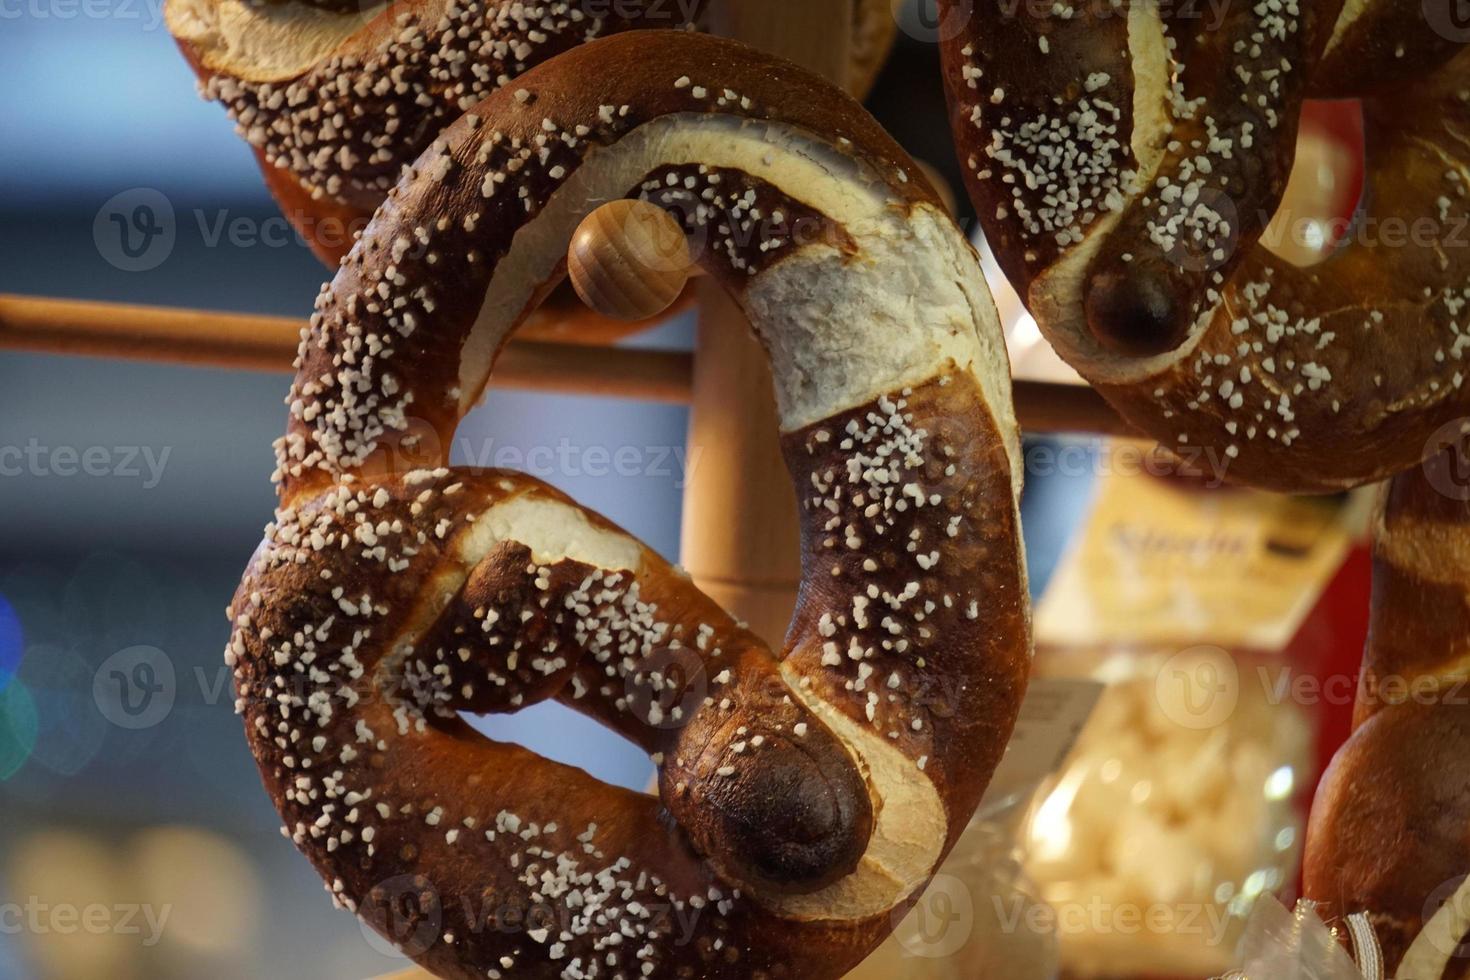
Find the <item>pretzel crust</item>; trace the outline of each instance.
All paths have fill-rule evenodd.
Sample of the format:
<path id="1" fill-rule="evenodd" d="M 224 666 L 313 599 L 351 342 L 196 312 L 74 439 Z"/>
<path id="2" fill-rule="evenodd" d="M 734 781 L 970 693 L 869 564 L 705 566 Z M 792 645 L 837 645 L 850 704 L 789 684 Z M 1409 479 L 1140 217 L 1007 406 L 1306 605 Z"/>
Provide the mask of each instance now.
<path id="1" fill-rule="evenodd" d="M 334 9 L 306 2 L 257 2 L 253 0 L 168 0 L 165 20 L 199 80 L 202 95 L 223 104 L 254 151 L 268 186 L 290 221 L 324 263 L 337 266 L 403 169 L 424 151 L 443 126 L 494 89 L 577 43 L 629 30 L 692 28 L 701 21 L 708 0 L 620 0 L 599 5 L 539 0 L 400 0 Z M 896 38 L 898 26 L 886 0 L 862 0 L 854 5 L 853 89 L 860 97 L 871 88 Z"/>
<path id="2" fill-rule="evenodd" d="M 1064 3 L 1045 12 L 986 1 L 943 51 L 956 138 L 986 237 L 1052 344 L 1134 425 L 1169 447 L 1205 448 L 1222 455 L 1232 480 L 1289 492 L 1331 491 L 1388 477 L 1426 457 L 1430 433 L 1466 411 L 1464 305 L 1470 270 L 1464 233 L 1470 218 L 1470 166 L 1461 135 L 1470 119 L 1465 93 L 1470 57 L 1431 28 L 1419 3 L 1227 3 L 1209 26 L 1155 5 Z M 1301 102 L 1311 94 L 1363 97 L 1369 190 L 1348 242 L 1324 263 L 1303 270 L 1275 257 L 1260 241 L 1290 174 Z"/>
<path id="3" fill-rule="evenodd" d="M 335 268 L 405 167 L 426 149 L 440 130 L 470 106 L 531 67 L 585 40 L 634 29 L 692 27 L 704 0 L 628 0 L 606 5 L 606 13 L 589 13 L 585 5 L 554 0 L 399 0 L 336 12 L 300 3 L 259 3 L 248 0 L 168 0 L 166 21 L 199 79 L 202 95 L 225 104 L 240 133 L 254 148 L 267 182 L 289 218 L 324 263 Z"/>
<path id="4" fill-rule="evenodd" d="M 682 33 L 637 32 L 580 46 L 491 96 L 449 129 L 403 178 L 323 294 L 299 354 L 288 435 L 277 445 L 281 508 L 234 601 L 231 652 L 248 736 L 290 836 L 317 867 L 336 898 L 443 977 L 841 977 L 888 934 L 954 843 L 983 792 L 1015 720 L 1031 652 L 1018 514 L 1019 451 L 999 326 L 972 252 L 912 163 L 855 103 L 817 78 L 734 43 Z M 484 387 L 499 348 L 558 279 L 571 232 L 598 203 L 624 195 L 652 200 L 682 220 L 704 267 L 741 303 L 772 359 L 787 461 L 803 511 L 803 582 L 796 617 L 778 656 L 633 538 L 524 475 L 445 468 L 443 448 Z M 508 711 L 554 696 L 649 750 L 660 767 L 659 798 L 629 793 L 472 732 L 459 711 Z M 537 909 L 541 920 L 486 923 L 486 910 Z"/>
<path id="5" fill-rule="evenodd" d="M 1440 477 L 1465 466 L 1462 446 L 1443 450 L 1427 468 L 1416 468 L 1395 478 L 1386 489 L 1375 524 L 1372 614 L 1353 732 L 1325 774 L 1312 810 L 1305 859 L 1304 894 L 1324 904 L 1325 917 L 1368 911 L 1384 949 L 1389 974 L 1394 976 L 1426 925 L 1470 869 L 1470 702 L 1470 592 L 1463 571 L 1470 556 L 1470 506 L 1461 495 L 1449 495 Z M 1456 940 L 1420 943 L 1420 970 L 1427 954 L 1440 972 L 1404 974 L 1431 980 L 1459 980 L 1470 974 L 1470 966 L 1451 956 Z"/>

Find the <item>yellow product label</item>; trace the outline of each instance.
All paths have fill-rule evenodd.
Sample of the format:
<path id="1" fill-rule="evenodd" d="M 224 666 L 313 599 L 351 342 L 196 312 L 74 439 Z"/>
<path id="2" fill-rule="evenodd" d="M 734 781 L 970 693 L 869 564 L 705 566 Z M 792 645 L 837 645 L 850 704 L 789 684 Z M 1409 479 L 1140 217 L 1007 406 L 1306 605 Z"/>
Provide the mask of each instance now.
<path id="1" fill-rule="evenodd" d="M 1222 646 L 1272 651 L 1286 647 L 1343 561 L 1352 539 L 1347 507 L 1340 498 L 1299 498 L 1241 490 L 1201 490 L 1186 483 L 1141 476 L 1112 476 L 1099 479 L 1093 508 L 1036 609 L 1036 635 L 1038 643 L 1071 646 L 1104 644 L 1155 645 L 1206 640 Z"/>

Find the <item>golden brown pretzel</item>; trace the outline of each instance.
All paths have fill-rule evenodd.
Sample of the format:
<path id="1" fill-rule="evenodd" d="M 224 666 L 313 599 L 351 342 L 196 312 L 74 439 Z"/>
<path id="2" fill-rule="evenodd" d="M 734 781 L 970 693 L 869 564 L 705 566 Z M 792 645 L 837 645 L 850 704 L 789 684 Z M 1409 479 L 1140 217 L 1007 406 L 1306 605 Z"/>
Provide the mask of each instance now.
<path id="1" fill-rule="evenodd" d="M 199 78 L 204 97 L 223 103 L 255 152 L 268 185 L 288 217 L 322 260 L 335 268 L 406 165 L 418 157 L 445 126 L 473 104 L 533 66 L 580 42 L 632 29 L 693 27 L 700 22 L 708 0 L 272 0 L 167 0 L 166 21 Z M 861 95 L 872 85 L 898 29 L 886 0 L 860 0 L 854 6 L 853 87 Z"/>
<path id="2" fill-rule="evenodd" d="M 945 72 L 957 145 L 988 241 L 1052 344 L 1134 424 L 1164 444 L 1221 452 L 1235 480 L 1287 491 L 1325 491 L 1383 478 L 1421 461 L 1429 434 L 1470 407 L 1470 386 L 1464 386 L 1470 236 L 1466 232 L 1470 153 L 1463 136 L 1470 123 L 1470 56 L 1425 19 L 1429 5 L 1407 0 L 1229 0 L 1213 5 L 1139 2 L 946 0 Z M 1368 193 L 1349 242 L 1322 265 L 1300 269 L 1273 255 L 1258 239 L 1280 202 L 1290 172 L 1301 103 L 1308 97 L 1361 97 L 1366 122 Z"/>
<path id="3" fill-rule="evenodd" d="M 1307 837 L 1305 891 L 1331 918 L 1367 911 L 1384 950 L 1388 976 L 1412 980 L 1461 980 L 1470 975 L 1470 961 L 1455 951 L 1470 929 L 1470 893 L 1457 894 L 1470 872 L 1470 570 L 1470 489 L 1464 481 L 1470 462 L 1462 446 L 1445 449 L 1427 464 L 1396 477 L 1386 490 L 1375 525 L 1372 618 L 1351 739 L 1338 752 L 1319 789 Z"/>
<path id="4" fill-rule="evenodd" d="M 199 77 L 203 96 L 223 103 L 254 150 L 274 196 L 322 260 L 335 268 L 406 165 L 418 157 L 444 127 L 485 96 L 534 65 L 588 39 L 631 29 L 690 25 L 705 0 L 627 0 L 599 5 L 543 0 L 167 0 L 166 22 Z"/>
<path id="5" fill-rule="evenodd" d="M 448 129 L 391 194 L 320 300 L 298 360 L 287 435 L 278 445 L 281 507 L 234 600 L 230 652 L 247 733 L 286 828 L 341 901 L 442 977 L 840 977 L 886 936 L 960 834 L 1002 753 L 1024 688 L 1031 644 L 1018 519 L 1019 453 L 1000 327 L 971 249 L 904 153 L 846 95 L 792 66 L 733 43 L 685 33 L 635 32 L 577 47 L 489 98 Z M 519 474 L 444 468 L 442 448 L 485 385 L 498 349 L 559 276 L 572 231 L 600 203 L 631 195 L 655 202 L 683 221 L 702 263 L 741 303 L 772 359 L 787 461 L 802 505 L 804 586 L 785 645 L 778 656 L 640 543 L 538 482 Z M 653 753 L 660 770 L 658 799 L 609 787 L 582 773 L 474 734 L 458 711 L 506 711 L 554 696 Z"/>

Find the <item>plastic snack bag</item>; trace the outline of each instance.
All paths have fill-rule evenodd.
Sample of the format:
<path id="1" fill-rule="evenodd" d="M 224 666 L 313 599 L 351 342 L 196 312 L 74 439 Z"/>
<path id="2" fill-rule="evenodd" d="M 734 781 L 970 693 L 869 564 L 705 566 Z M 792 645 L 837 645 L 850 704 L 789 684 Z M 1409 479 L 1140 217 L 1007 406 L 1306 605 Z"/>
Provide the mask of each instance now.
<path id="1" fill-rule="evenodd" d="M 1037 609 L 1037 674 L 1044 677 L 1086 677 L 1108 685 L 1068 761 L 1033 800 L 1018 834 L 1023 876 L 1055 912 L 1063 978 L 1211 978 L 1230 969 L 1256 899 L 1295 887 L 1305 807 L 1317 777 L 1315 738 L 1319 705 L 1294 682 L 1297 670 L 1310 674 L 1328 633 L 1307 628 L 1322 596 L 1350 550 L 1357 513 L 1348 500 L 1298 499 L 1231 489 L 1205 489 L 1198 482 L 1114 473 L 1099 480 L 1093 508 Z M 1326 646 L 1362 640 L 1331 635 Z"/>

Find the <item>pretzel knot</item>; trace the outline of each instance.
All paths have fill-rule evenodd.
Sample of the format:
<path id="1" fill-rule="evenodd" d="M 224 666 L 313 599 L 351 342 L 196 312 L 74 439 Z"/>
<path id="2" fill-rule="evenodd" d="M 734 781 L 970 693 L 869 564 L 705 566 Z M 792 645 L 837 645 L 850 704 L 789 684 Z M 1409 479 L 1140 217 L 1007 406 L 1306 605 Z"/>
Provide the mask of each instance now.
<path id="1" fill-rule="evenodd" d="M 300 350 L 287 436 L 278 443 L 280 507 L 233 603 L 230 651 L 247 734 L 289 835 L 318 868 L 334 897 L 443 977 L 841 977 L 884 937 L 927 882 L 975 808 L 1014 723 L 1030 656 L 1025 570 L 1018 535 L 1019 450 L 999 325 L 972 251 L 905 155 L 853 101 L 814 77 L 736 44 L 682 33 L 636 32 L 580 46 L 493 95 L 452 126 L 402 179 L 322 296 Z M 701 245 L 698 260 L 741 303 L 772 359 L 787 460 L 802 508 L 804 585 L 785 646 L 775 653 L 642 544 L 547 486 L 519 473 L 446 467 L 444 447 L 485 386 L 498 350 L 560 276 L 572 231 L 601 202 L 638 196 L 668 209 Z M 645 748 L 659 765 L 659 796 L 634 794 L 473 731 L 461 712 L 504 712 L 554 697 Z"/>
<path id="2" fill-rule="evenodd" d="M 944 0 L 951 31 L 943 50 L 954 128 L 970 191 L 991 247 L 1052 344 L 1137 427 L 1166 445 L 1217 452 L 1235 480 L 1287 491 L 1328 491 L 1386 477 L 1425 458 L 1429 434 L 1470 407 L 1465 377 L 1470 288 L 1470 150 L 1465 143 L 1470 56 L 1459 53 L 1470 32 L 1456 28 L 1438 0 L 1228 0 L 1212 5 L 1064 0 L 1056 3 Z M 1321 265 L 1302 269 L 1272 254 L 1260 240 L 1286 189 L 1303 101 L 1308 97 L 1361 99 L 1366 132 L 1368 192 L 1347 241 Z"/>

